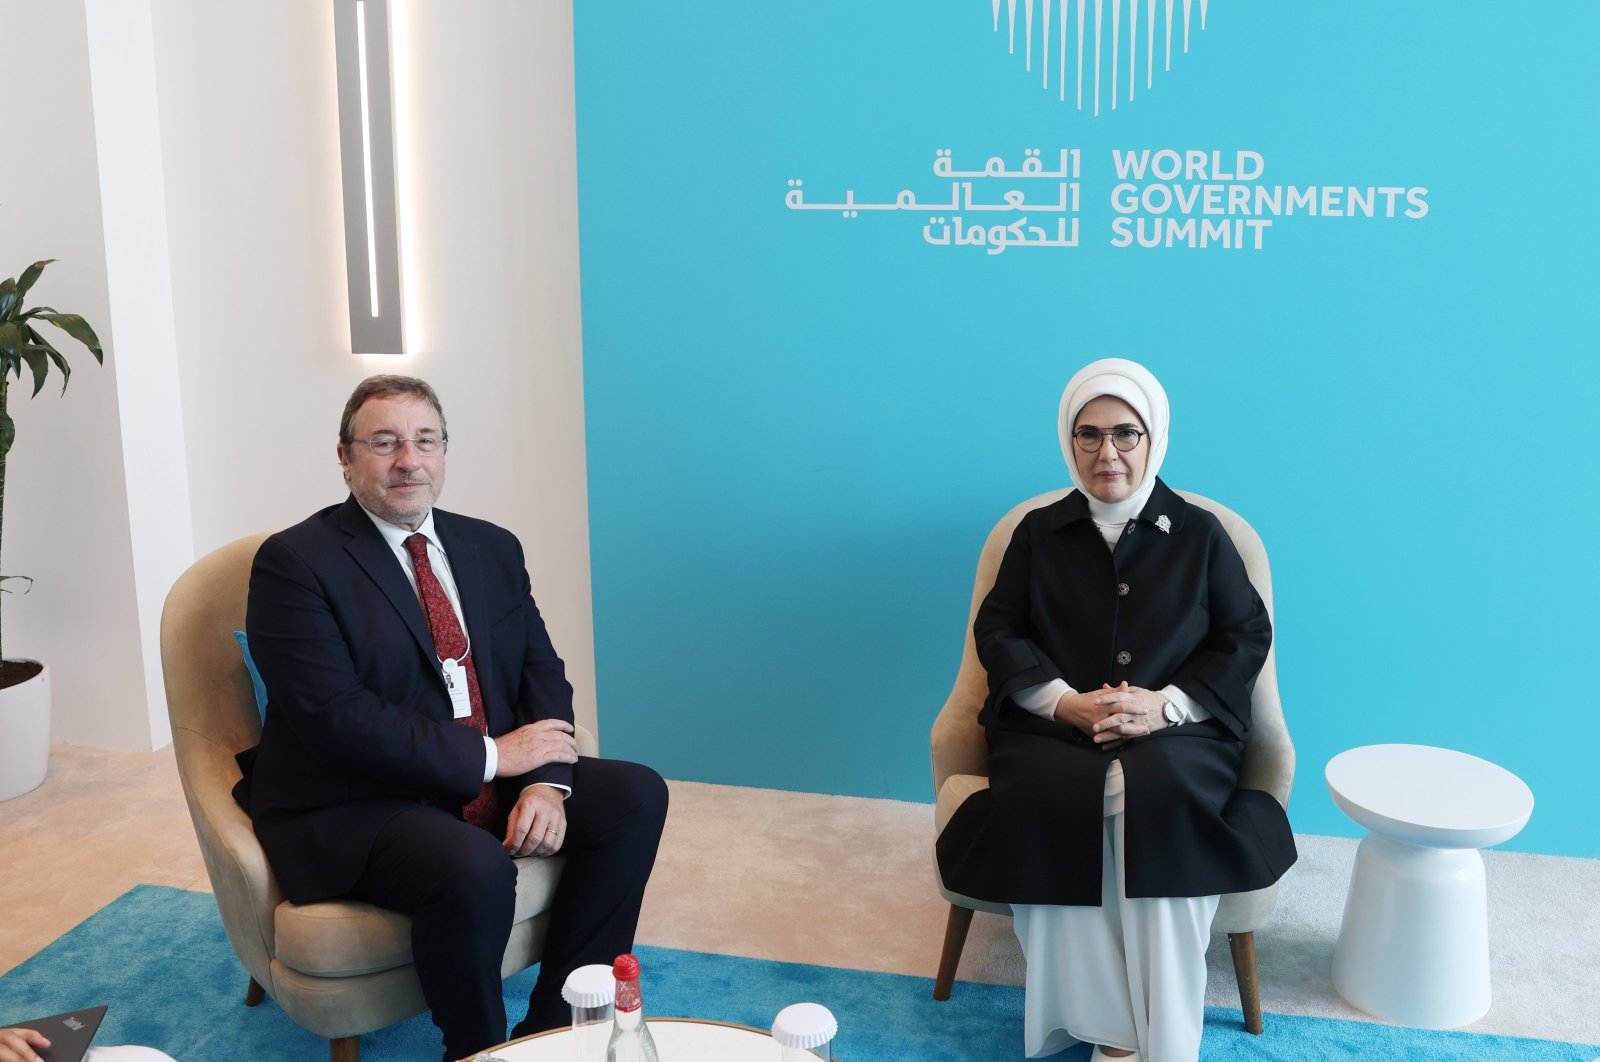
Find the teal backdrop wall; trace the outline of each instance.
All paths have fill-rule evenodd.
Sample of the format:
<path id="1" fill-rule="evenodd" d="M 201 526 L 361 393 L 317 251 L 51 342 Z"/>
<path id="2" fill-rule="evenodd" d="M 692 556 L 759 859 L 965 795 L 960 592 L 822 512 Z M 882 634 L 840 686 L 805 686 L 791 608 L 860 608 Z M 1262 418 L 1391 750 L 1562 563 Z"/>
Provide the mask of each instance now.
<path id="1" fill-rule="evenodd" d="M 1165 480 L 1221 500 L 1255 524 L 1273 557 L 1281 688 L 1300 763 L 1291 816 L 1299 832 L 1355 834 L 1325 794 L 1322 765 L 1343 748 L 1386 741 L 1447 745 L 1496 760 L 1531 783 L 1538 807 L 1511 849 L 1600 856 L 1595 610 L 1600 584 L 1595 473 L 1600 214 L 1597 202 L 1600 5 L 1171 3 L 1015 3 L 982 0 L 784 5 L 703 0 L 687 4 L 581 4 L 575 9 L 583 320 L 598 690 L 607 754 L 646 760 L 674 779 L 931 801 L 926 735 L 957 671 L 976 556 L 990 525 L 1016 501 L 1068 483 L 1053 423 L 1061 387 L 1084 361 L 1113 354 L 1143 361 L 1165 382 L 1175 410 Z"/>

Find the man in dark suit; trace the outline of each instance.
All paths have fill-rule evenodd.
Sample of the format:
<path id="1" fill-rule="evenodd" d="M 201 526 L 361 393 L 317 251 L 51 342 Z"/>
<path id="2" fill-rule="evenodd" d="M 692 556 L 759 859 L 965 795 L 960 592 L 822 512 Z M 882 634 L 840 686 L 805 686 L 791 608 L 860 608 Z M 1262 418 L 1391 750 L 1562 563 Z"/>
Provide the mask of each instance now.
<path id="1" fill-rule="evenodd" d="M 666 787 L 654 770 L 636 764 L 578 756 L 573 735 L 572 691 L 532 597 L 519 542 L 499 526 L 433 508 L 444 482 L 447 431 L 441 405 L 429 384 L 407 376 L 375 376 L 357 386 L 341 419 L 338 455 L 351 497 L 266 540 L 254 560 L 247 616 L 250 647 L 270 697 L 260 743 L 237 791 L 288 900 L 300 904 L 348 896 L 410 915 L 415 966 L 449 1059 L 463 1058 L 507 1038 L 499 969 L 512 922 L 515 876 L 511 857 L 564 855 L 566 864 L 555 895 L 539 978 L 516 1036 L 555 1027 L 569 1020 L 559 989 L 571 969 L 629 951 L 667 808 Z"/>

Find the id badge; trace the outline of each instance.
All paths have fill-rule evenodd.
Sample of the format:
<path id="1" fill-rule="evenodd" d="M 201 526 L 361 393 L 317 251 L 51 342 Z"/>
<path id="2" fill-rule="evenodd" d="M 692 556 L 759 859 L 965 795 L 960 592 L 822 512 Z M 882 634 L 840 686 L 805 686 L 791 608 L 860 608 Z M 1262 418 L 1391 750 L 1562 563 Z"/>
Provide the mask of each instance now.
<path id="1" fill-rule="evenodd" d="M 460 662 L 454 659 L 449 659 L 442 662 L 442 670 L 449 694 L 454 719 L 469 718 L 472 714 L 468 682 L 466 673 Z"/>

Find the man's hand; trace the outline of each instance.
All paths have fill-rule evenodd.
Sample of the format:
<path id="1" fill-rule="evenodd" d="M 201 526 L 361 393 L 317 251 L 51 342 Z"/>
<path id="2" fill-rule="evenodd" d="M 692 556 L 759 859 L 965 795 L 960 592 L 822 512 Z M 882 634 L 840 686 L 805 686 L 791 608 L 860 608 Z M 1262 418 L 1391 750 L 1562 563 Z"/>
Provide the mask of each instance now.
<path id="1" fill-rule="evenodd" d="M 577 763 L 578 755 L 572 724 L 558 719 L 545 719 L 519 728 L 494 739 L 498 755 L 497 778 L 520 775 L 550 763 Z"/>
<path id="2" fill-rule="evenodd" d="M 566 820 L 563 801 L 565 793 L 549 785 L 535 784 L 525 787 L 509 816 L 506 835 L 502 845 L 512 857 L 553 855 L 560 849 L 566 834 Z"/>
<path id="3" fill-rule="evenodd" d="M 41 1034 L 31 1029 L 12 1028 L 0 1030 L 0 1062 L 41 1062 L 34 1048 L 43 1049 L 50 1047 L 50 1041 Z"/>

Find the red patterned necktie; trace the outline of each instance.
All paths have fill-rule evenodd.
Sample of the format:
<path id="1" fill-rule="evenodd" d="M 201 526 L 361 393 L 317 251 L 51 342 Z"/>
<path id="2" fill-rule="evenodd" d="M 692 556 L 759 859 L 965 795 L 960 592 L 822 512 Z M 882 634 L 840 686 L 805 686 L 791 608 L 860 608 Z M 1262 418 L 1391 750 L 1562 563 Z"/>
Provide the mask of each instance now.
<path id="1" fill-rule="evenodd" d="M 481 734 L 486 734 L 486 721 L 473 658 L 461 659 L 468 650 L 468 642 L 456 613 L 432 568 L 427 553 L 427 537 L 419 533 L 408 536 L 404 544 L 413 561 L 419 593 L 439 660 L 452 659 L 462 662 L 468 688 L 471 714 L 459 721 L 474 728 Z M 483 784 L 478 796 L 462 808 L 465 821 L 495 832 L 500 812 L 497 790 L 492 780 Z"/>

